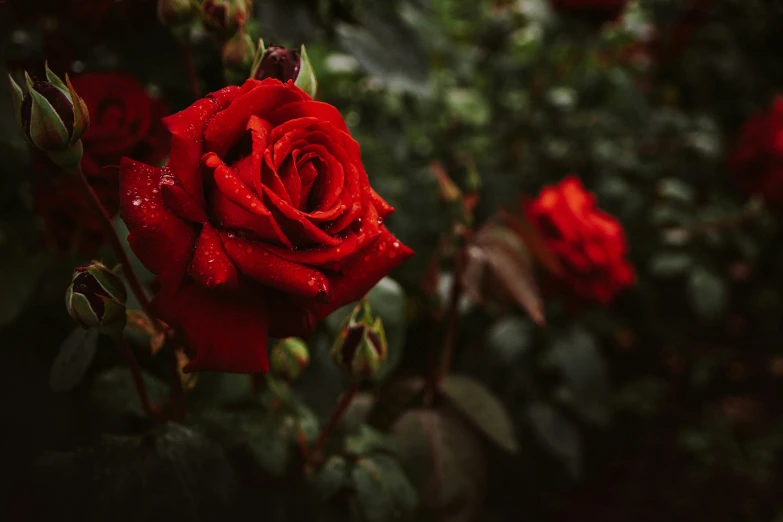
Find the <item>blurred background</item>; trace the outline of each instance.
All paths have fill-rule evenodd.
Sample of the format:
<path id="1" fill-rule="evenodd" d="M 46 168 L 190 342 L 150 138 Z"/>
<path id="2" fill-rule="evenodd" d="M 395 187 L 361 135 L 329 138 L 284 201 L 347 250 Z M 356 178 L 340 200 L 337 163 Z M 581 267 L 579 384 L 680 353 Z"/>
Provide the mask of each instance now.
<path id="1" fill-rule="evenodd" d="M 503 222 L 502 215 L 522 216 L 525 201 L 572 174 L 622 226 L 636 280 L 607 303 L 571 300 L 550 283 L 545 261 L 513 227 L 502 230 L 519 249 L 507 261 L 510 271 L 467 280 L 459 308 L 453 370 L 482 384 L 501 405 L 512 432 L 483 434 L 440 417 L 442 435 L 428 448 L 440 456 L 420 481 L 409 464 L 404 471 L 417 491 L 420 519 L 457 521 L 688 520 L 783 521 L 783 331 L 783 249 L 780 214 L 783 197 L 783 116 L 774 99 L 783 86 L 783 4 L 772 0 L 280 0 L 257 0 L 246 30 L 255 38 L 292 48 L 304 43 L 318 79 L 318 98 L 339 108 L 358 143 L 373 186 L 397 210 L 385 224 L 417 254 L 374 291 L 390 337 L 390 361 L 362 398 L 355 416 L 404 438 L 412 423 L 383 417 L 378 401 L 401 394 L 393 386 L 426 371 L 444 330 L 441 324 L 453 279 L 453 211 L 444 195 L 452 182 L 469 199 L 474 230 Z M 62 297 L 74 265 L 111 254 L 79 204 L 29 150 L 17 128 L 8 83 L 0 82 L 0 441 L 11 510 L 20 519 L 41 491 L 66 518 L 82 512 L 84 492 L 111 499 L 112 491 L 74 485 L 111 467 L 79 451 L 100 433 L 135 433 L 140 422 L 129 384 L 118 381 L 114 351 L 100 344 L 84 381 L 64 392 L 52 391 L 52 364 L 72 328 Z M 155 0 L 18 1 L 0 0 L 0 69 L 17 77 L 23 68 L 41 76 L 44 58 L 57 74 L 121 72 L 131 75 L 171 114 L 193 102 L 179 43 L 156 19 Z M 297 389 L 318 418 L 326 416 L 345 384 L 325 355 L 339 321 L 328 321 L 310 345 L 313 360 Z M 205 31 L 194 30 L 188 38 L 203 93 L 224 86 L 220 49 Z M 203 376 L 193 384 L 191 404 L 214 404 L 250 385 L 239 377 Z M 261 493 L 253 494 L 260 518 L 295 520 Z M 121 509 L 122 501 L 102 500 L 89 519 L 102 521 L 100 509 Z M 140 356 L 151 377 L 164 374 L 152 356 Z M 177 496 L 179 515 L 188 515 L 192 492 Z"/>

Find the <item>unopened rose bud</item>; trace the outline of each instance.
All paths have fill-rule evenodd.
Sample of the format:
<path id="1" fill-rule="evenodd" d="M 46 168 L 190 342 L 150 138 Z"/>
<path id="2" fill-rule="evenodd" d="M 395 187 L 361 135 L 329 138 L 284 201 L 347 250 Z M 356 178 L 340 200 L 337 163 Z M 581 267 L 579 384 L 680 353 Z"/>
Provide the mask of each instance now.
<path id="1" fill-rule="evenodd" d="M 178 38 L 183 39 L 187 37 L 191 25 L 197 16 L 197 9 L 191 0 L 158 0 L 157 12 L 159 21 L 173 33 Z"/>
<path id="2" fill-rule="evenodd" d="M 99 262 L 94 261 L 90 264 L 78 267 L 74 270 L 71 283 L 66 292 L 66 307 L 73 320 L 84 328 L 96 328 L 103 333 L 114 334 L 121 332 L 126 323 L 126 305 L 127 293 L 122 281 L 114 272 Z"/>
<path id="3" fill-rule="evenodd" d="M 289 382 L 295 380 L 309 364 L 309 354 L 307 344 L 299 338 L 291 337 L 279 341 L 273 348 L 270 356 L 271 370 L 273 374 Z"/>
<path id="4" fill-rule="evenodd" d="M 299 50 L 289 49 L 275 45 L 265 47 L 263 41 L 259 41 L 258 48 L 252 65 L 250 77 L 259 80 L 274 78 L 282 82 L 293 81 L 295 85 L 306 92 L 314 99 L 317 89 L 317 82 L 314 71 L 311 65 L 304 44 Z"/>
<path id="5" fill-rule="evenodd" d="M 388 346 L 381 318 L 373 318 L 368 302 L 364 300 L 355 307 L 355 308 L 345 323 L 341 333 L 332 348 L 331 355 L 334 362 L 353 379 L 359 380 L 371 377 L 380 367 L 387 357 Z"/>
<path id="6" fill-rule="evenodd" d="M 267 78 L 275 78 L 283 82 L 297 79 L 301 65 L 301 56 L 299 51 L 285 48 L 280 46 L 272 45 L 264 50 L 263 54 L 258 67 L 256 71 L 254 71 L 253 78 L 260 80 Z"/>
<path id="7" fill-rule="evenodd" d="M 80 139 L 89 126 L 89 114 L 86 104 L 75 91 L 67 75 L 65 83 L 49 69 L 47 64 L 46 71 L 47 81 L 33 80 L 25 73 L 26 94 L 9 74 L 17 122 L 22 133 L 33 146 L 47 153 L 54 162 L 63 168 L 70 169 L 76 168 L 81 161 L 82 149 Z"/>
<path id="8" fill-rule="evenodd" d="M 239 31 L 223 46 L 222 57 L 225 78 L 228 84 L 241 84 L 248 78 L 248 74 L 251 68 L 256 50 L 254 43 L 250 36 L 243 31 Z"/>
<path id="9" fill-rule="evenodd" d="M 221 41 L 226 41 L 234 36 L 236 33 L 244 28 L 246 21 L 252 14 L 252 0 L 204 0 L 201 6 L 202 17 L 205 28 Z"/>

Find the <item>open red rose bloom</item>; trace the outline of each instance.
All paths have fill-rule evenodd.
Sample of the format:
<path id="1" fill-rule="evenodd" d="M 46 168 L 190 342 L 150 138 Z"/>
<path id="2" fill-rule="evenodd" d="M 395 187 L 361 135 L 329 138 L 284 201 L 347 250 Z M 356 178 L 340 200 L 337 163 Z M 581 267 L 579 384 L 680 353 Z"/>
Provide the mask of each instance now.
<path id="1" fill-rule="evenodd" d="M 268 371 L 267 337 L 310 336 L 316 323 L 334 310 L 363 296 L 376 282 L 413 254 L 381 224 L 393 210 L 370 186 L 357 143 L 352 138 L 341 115 L 333 106 L 315 101 L 291 82 L 267 79 L 224 88 L 163 120 L 172 135 L 171 160 L 160 169 L 124 158 L 121 165 L 121 213 L 130 230 L 129 245 L 148 269 L 158 276 L 160 287 L 152 303 L 156 315 L 185 334 L 191 349 L 187 371 L 213 370 L 246 373 Z"/>
<path id="2" fill-rule="evenodd" d="M 623 288 L 632 284 L 635 278 L 633 269 L 626 259 L 627 245 L 621 224 L 613 217 L 597 208 L 595 197 L 586 191 L 578 178 L 569 175 L 557 185 L 544 188 L 535 200 L 526 205 L 526 212 L 530 220 L 540 231 L 547 246 L 563 265 L 560 283 L 574 295 L 582 299 L 607 304 Z"/>

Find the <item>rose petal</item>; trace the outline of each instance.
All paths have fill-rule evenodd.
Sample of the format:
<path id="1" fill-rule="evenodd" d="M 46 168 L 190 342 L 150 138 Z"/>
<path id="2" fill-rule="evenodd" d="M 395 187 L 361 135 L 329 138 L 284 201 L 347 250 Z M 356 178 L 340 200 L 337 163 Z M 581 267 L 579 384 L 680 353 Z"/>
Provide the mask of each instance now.
<path id="1" fill-rule="evenodd" d="M 371 202 L 378 212 L 381 219 L 385 220 L 389 215 L 395 211 L 393 207 L 386 202 L 380 195 L 378 195 L 372 187 L 369 187 L 370 194 L 370 198 Z"/>
<path id="2" fill-rule="evenodd" d="M 275 338 L 298 337 L 306 339 L 310 337 L 314 332 L 317 325 L 317 321 L 314 314 L 300 304 L 291 300 L 289 296 L 281 292 L 270 289 L 267 295 L 268 302 L 275 304 L 269 306 L 269 335 Z"/>
<path id="3" fill-rule="evenodd" d="M 182 330 L 195 352 L 190 362 L 183 370 L 187 373 L 208 370 L 238 373 L 248 373 L 269 372 L 267 352 L 268 322 L 265 300 L 249 292 L 222 293 L 208 290 L 196 284 L 190 283 L 181 288 L 163 287 L 153 300 L 153 309 L 158 316 L 167 323 Z"/>
<path id="4" fill-rule="evenodd" d="M 203 203 L 203 189 L 199 166 L 204 151 L 202 135 L 208 123 L 216 114 L 227 106 L 239 93 L 239 87 L 230 86 L 210 94 L 206 98 L 199 100 L 186 109 L 167 117 L 162 120 L 172 135 L 171 158 L 169 164 L 174 174 L 182 184 L 185 189 L 199 204 Z"/>
<path id="5" fill-rule="evenodd" d="M 170 210 L 183 219 L 196 223 L 206 223 L 207 217 L 203 208 L 197 204 L 189 194 L 179 185 L 174 176 L 161 176 L 160 189 L 162 193 L 162 198 L 165 204 Z"/>
<path id="6" fill-rule="evenodd" d="M 196 236 L 192 227 L 181 220 L 165 206 L 158 186 L 164 171 L 123 157 L 120 168 L 121 204 L 121 214 L 130 231 L 128 238 L 129 244 L 136 255 L 151 272 L 158 274 L 170 266 L 186 266 L 189 261 Z"/>
<path id="7" fill-rule="evenodd" d="M 265 201 L 269 203 L 268 207 L 274 218 L 288 237 L 297 245 L 319 244 L 336 246 L 341 239 L 333 237 L 316 226 L 301 212 L 282 200 L 272 191 L 267 189 L 264 193 L 265 197 Z"/>
<path id="8" fill-rule="evenodd" d="M 345 263 L 340 273 L 328 274 L 330 288 L 328 304 L 312 303 L 304 303 L 315 315 L 317 319 L 321 320 L 338 308 L 359 299 L 364 295 L 382 278 L 413 255 L 413 251 L 403 244 L 383 226 L 380 236 L 363 251 L 358 253 L 350 260 Z"/>
<path id="9" fill-rule="evenodd" d="M 239 269 L 247 276 L 263 284 L 282 291 L 307 297 L 323 299 L 329 293 L 329 284 L 324 274 L 317 270 L 282 259 L 269 251 L 265 246 L 255 242 L 240 239 L 224 233 L 221 237 L 226 251 Z"/>
<path id="10" fill-rule="evenodd" d="M 193 280 L 208 288 L 222 287 L 234 289 L 237 285 L 237 274 L 236 269 L 224 249 L 218 233 L 211 225 L 205 224 L 198 239 L 189 274 Z"/>
<path id="11" fill-rule="evenodd" d="M 345 133 L 349 133 L 348 127 L 339 111 L 333 106 L 327 103 L 309 100 L 305 101 L 298 101 L 281 106 L 265 115 L 265 119 L 269 121 L 276 126 L 280 125 L 290 120 L 301 118 L 314 118 L 321 122 L 331 123 L 339 130 Z"/>
<path id="12" fill-rule="evenodd" d="M 218 189 L 222 196 L 245 211 L 258 217 L 252 225 L 254 231 L 262 231 L 265 238 L 272 238 L 290 247 L 292 245 L 262 200 L 257 197 L 214 153 L 208 153 L 204 158 L 204 163 L 207 168 L 213 169 L 213 176 Z M 217 202 L 213 200 L 213 205 Z"/>
<path id="13" fill-rule="evenodd" d="M 208 124 L 204 133 L 205 150 L 214 152 L 223 157 L 245 132 L 250 115 L 255 115 L 267 119 L 265 115 L 278 107 L 302 100 L 302 91 L 298 89 L 292 89 L 279 82 L 263 82 L 233 100 L 231 104 L 211 119 Z"/>
<path id="14" fill-rule="evenodd" d="M 265 246 L 269 251 L 286 260 L 299 264 L 322 268 L 326 266 L 332 267 L 350 257 L 356 253 L 358 241 L 356 235 L 352 234 L 345 238 L 338 246 L 330 246 L 296 250 L 292 250 L 271 246 Z"/>

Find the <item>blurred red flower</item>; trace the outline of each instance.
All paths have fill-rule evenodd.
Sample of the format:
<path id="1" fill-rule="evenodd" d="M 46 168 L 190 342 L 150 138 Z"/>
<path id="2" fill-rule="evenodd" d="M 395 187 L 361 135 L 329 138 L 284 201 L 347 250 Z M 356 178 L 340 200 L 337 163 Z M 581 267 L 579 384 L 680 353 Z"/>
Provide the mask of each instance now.
<path id="1" fill-rule="evenodd" d="M 738 181 L 748 192 L 761 196 L 772 207 L 783 208 L 783 96 L 778 95 L 774 100 L 770 108 L 754 115 L 743 124 L 739 138 L 727 159 L 728 166 Z"/>
<path id="2" fill-rule="evenodd" d="M 76 76 L 71 80 L 75 89 L 87 104 L 90 115 L 90 127 L 82 138 L 84 153 L 81 164 L 85 175 L 106 209 L 113 217 L 119 211 L 119 192 L 118 169 L 121 158 L 125 156 L 154 164 L 160 164 L 167 156 L 170 138 L 160 119 L 168 113 L 164 102 L 149 95 L 144 87 L 133 76 L 123 73 L 89 73 Z M 99 220 L 84 197 L 75 177 L 63 172 L 46 158 L 37 158 L 34 163 L 34 210 L 43 217 L 47 235 L 55 246 L 64 252 L 73 249 L 86 256 L 92 255 L 106 239 Z"/>
<path id="3" fill-rule="evenodd" d="M 546 245 L 562 264 L 563 269 L 559 277 L 558 286 L 566 288 L 568 292 L 581 299 L 608 304 L 621 289 L 632 284 L 635 279 L 634 271 L 626 258 L 627 244 L 622 227 L 615 218 L 597 208 L 595 196 L 585 190 L 579 179 L 574 176 L 568 176 L 557 185 L 544 188 L 535 200 L 527 202 L 525 210 L 529 220 L 540 232 Z"/>

